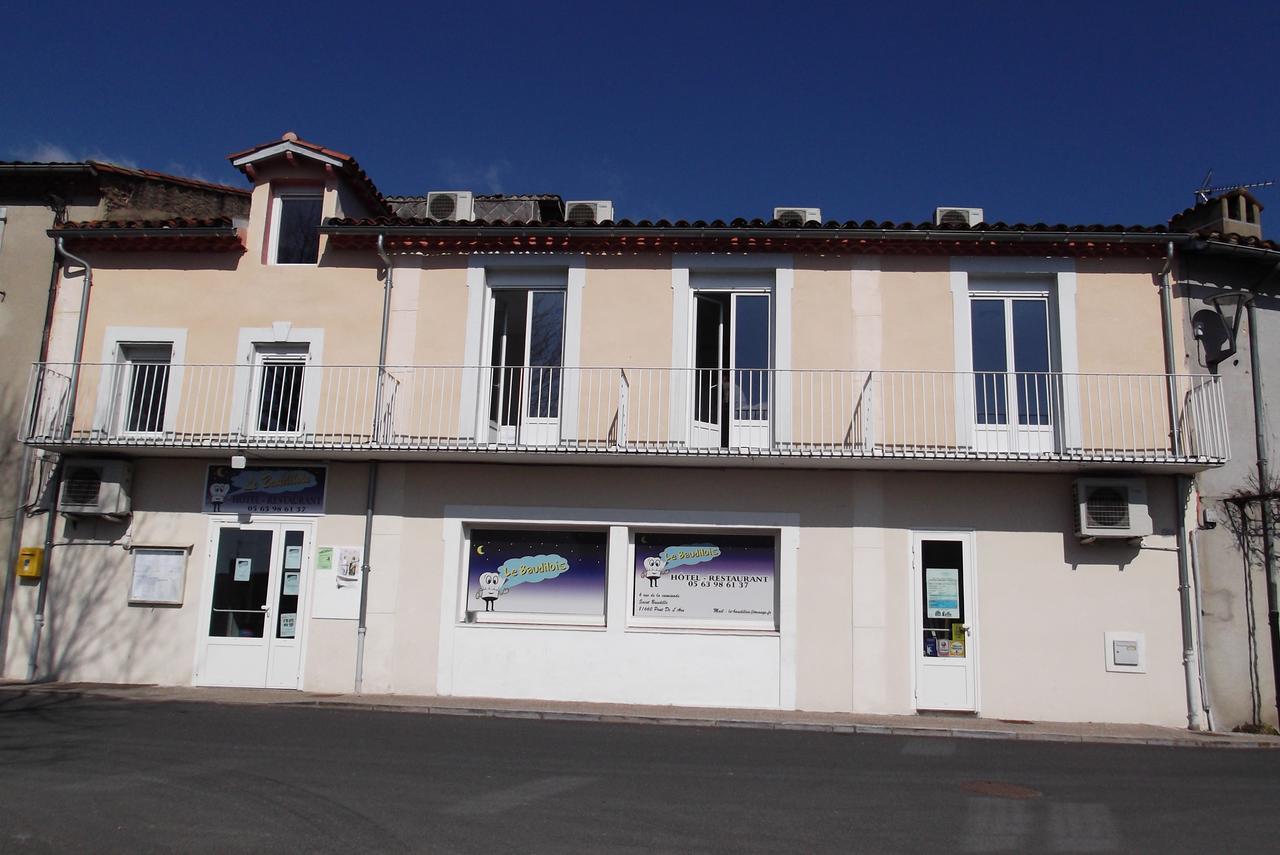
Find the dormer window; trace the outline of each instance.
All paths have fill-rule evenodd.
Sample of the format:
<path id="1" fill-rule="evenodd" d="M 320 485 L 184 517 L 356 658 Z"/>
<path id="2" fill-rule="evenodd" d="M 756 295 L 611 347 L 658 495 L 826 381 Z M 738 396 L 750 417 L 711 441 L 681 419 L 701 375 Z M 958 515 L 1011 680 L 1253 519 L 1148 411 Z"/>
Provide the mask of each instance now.
<path id="1" fill-rule="evenodd" d="M 270 238 L 271 244 L 270 263 L 284 265 L 288 264 L 313 265 L 318 261 L 320 235 L 319 230 L 322 217 L 323 192 L 317 188 L 277 190 L 274 199 Z"/>

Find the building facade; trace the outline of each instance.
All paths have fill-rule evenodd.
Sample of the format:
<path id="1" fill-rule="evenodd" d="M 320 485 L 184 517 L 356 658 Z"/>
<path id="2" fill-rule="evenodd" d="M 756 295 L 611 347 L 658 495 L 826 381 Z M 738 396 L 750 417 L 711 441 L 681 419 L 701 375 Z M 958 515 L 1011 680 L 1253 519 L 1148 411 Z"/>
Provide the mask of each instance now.
<path id="1" fill-rule="evenodd" d="M 37 676 L 65 679 L 716 706 L 898 713 L 937 709 L 1025 719 L 1203 724 L 1187 528 L 1196 524 L 1190 479 L 1229 459 L 1221 379 L 1189 371 L 1183 301 L 1172 301 L 1168 246 L 1192 236 L 1164 228 L 826 222 L 801 208 L 799 220 L 631 223 L 599 205 L 541 197 L 383 197 L 351 156 L 288 136 L 232 157 L 254 186 L 247 226 L 69 223 L 51 231 L 93 268 L 84 328 L 78 287 L 60 288 L 48 361 L 39 370 L 24 436 L 64 462 L 45 575 L 19 587 L 6 673 L 21 673 L 40 623 Z"/>
<path id="2" fill-rule="evenodd" d="M 1262 524 L 1262 496 L 1270 494 L 1269 520 L 1273 531 L 1280 514 L 1272 463 L 1269 486 L 1260 489 L 1258 441 L 1273 454 L 1280 445 L 1280 428 L 1265 407 L 1270 381 L 1280 375 L 1280 303 L 1276 293 L 1280 283 L 1280 247 L 1263 239 L 1260 203 L 1244 189 L 1206 200 L 1176 217 L 1172 225 L 1196 233 L 1199 239 L 1188 244 L 1179 256 L 1177 295 L 1188 304 L 1183 316 L 1188 363 L 1179 370 L 1222 376 L 1232 455 L 1224 466 L 1207 469 L 1197 475 L 1198 525 L 1193 535 L 1196 556 L 1200 567 L 1204 664 L 1207 700 L 1218 730 L 1244 725 L 1278 725 L 1275 688 L 1276 646 Z M 1252 316 L 1239 300 L 1240 294 L 1253 304 Z M 1254 380 L 1264 403 L 1255 408 Z M 1250 330 L 1250 317 L 1258 328 Z"/>
<path id="3" fill-rule="evenodd" d="M 46 231 L 68 220 L 122 222 L 159 217 L 190 216 L 202 217 L 221 216 L 240 218 L 247 216 L 249 193 L 243 189 L 177 176 L 97 162 L 50 163 L 4 162 L 0 164 L 0 552 L 9 568 L 14 565 L 24 522 L 33 510 L 28 502 L 32 459 L 17 438 L 32 363 L 45 361 L 54 292 L 58 283 L 54 244 Z M 8 636 L 5 627 L 15 578 L 7 572 L 0 616 L 0 652 Z"/>

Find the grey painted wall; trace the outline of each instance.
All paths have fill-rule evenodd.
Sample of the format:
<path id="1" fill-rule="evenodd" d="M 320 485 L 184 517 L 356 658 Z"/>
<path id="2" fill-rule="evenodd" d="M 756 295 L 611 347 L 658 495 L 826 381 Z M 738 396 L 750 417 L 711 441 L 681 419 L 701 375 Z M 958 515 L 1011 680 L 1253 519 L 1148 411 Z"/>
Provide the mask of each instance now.
<path id="1" fill-rule="evenodd" d="M 1227 289 L 1256 289 L 1257 334 L 1264 398 L 1268 397 L 1268 384 L 1280 383 L 1280 279 L 1271 274 L 1280 255 L 1270 264 L 1211 255 L 1183 255 L 1177 294 L 1188 302 L 1184 335 L 1190 360 L 1184 371 L 1216 373 L 1223 377 L 1231 444 L 1231 459 L 1225 466 L 1202 473 L 1196 478 L 1202 508 L 1220 520 L 1214 528 L 1201 527 L 1192 534 L 1201 582 L 1204 663 L 1215 728 L 1226 729 L 1253 721 L 1256 709 L 1265 723 L 1277 724 L 1266 601 L 1266 583 L 1255 523 L 1247 563 L 1238 518 L 1224 498 L 1254 488 L 1257 478 L 1248 319 L 1241 321 L 1236 354 L 1215 366 L 1207 365 L 1204 347 L 1194 338 L 1189 319 L 1198 311 L 1210 307 L 1205 298 Z M 1280 422 L 1275 411 L 1263 412 L 1273 481 L 1277 475 L 1276 453 L 1280 448 Z M 1259 506 L 1251 507 L 1256 518 Z"/>

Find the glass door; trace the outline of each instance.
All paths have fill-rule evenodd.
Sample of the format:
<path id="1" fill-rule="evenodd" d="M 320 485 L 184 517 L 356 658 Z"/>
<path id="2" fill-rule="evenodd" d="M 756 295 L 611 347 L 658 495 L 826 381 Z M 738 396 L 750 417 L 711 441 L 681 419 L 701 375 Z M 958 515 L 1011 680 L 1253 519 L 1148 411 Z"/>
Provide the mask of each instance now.
<path id="1" fill-rule="evenodd" d="M 695 327 L 693 354 L 692 412 L 691 445 L 702 448 L 717 448 L 723 446 L 723 406 L 725 395 L 724 376 L 724 352 L 726 344 L 726 304 L 715 295 L 696 294 L 694 299 Z"/>
<path id="2" fill-rule="evenodd" d="M 974 569 L 971 564 L 971 535 L 967 533 L 925 532 L 913 536 L 913 584 L 915 595 L 913 642 L 916 651 L 914 681 L 917 710 L 976 711 L 976 610 L 974 606 Z"/>
<path id="3" fill-rule="evenodd" d="M 512 289 L 494 289 L 491 296 L 490 389 L 489 417 L 490 441 L 506 444 L 553 445 L 559 443 L 560 405 L 563 370 L 565 292 L 557 290 Z"/>
<path id="4" fill-rule="evenodd" d="M 212 574 L 206 602 L 206 620 L 198 660 L 196 682 L 201 685 L 297 688 L 300 676 L 302 614 L 301 610 L 309 566 L 309 527 L 305 525 L 255 523 L 241 526 L 220 525 L 212 538 L 209 559 Z"/>
<path id="5" fill-rule="evenodd" d="M 771 376 L 771 342 L 770 295 L 757 293 L 734 293 L 732 297 L 731 338 L 732 415 L 729 436 L 729 447 L 768 448 L 770 444 Z"/>
<path id="6" fill-rule="evenodd" d="M 979 450 L 1028 454 L 1048 453 L 1055 450 L 1055 415 L 1061 411 L 1062 392 L 1060 378 L 1054 371 L 1048 294 L 973 294 L 970 302 L 973 363 L 973 407 L 975 422 L 975 445 Z"/>

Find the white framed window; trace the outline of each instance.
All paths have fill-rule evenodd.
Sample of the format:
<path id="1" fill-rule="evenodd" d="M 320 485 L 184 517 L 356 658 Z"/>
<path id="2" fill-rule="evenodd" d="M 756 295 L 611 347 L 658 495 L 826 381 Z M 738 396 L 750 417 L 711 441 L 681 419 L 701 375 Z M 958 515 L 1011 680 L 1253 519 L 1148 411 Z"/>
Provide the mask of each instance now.
<path id="1" fill-rule="evenodd" d="M 273 189 L 271 215 L 269 227 L 269 262 L 274 265 L 314 265 L 318 262 L 321 223 L 323 214 L 324 192 L 322 187 L 283 188 Z"/>
<path id="2" fill-rule="evenodd" d="M 309 344 L 259 343 L 254 345 L 250 431 L 257 434 L 297 434 L 306 432 L 305 403 L 308 381 L 306 368 L 309 360 Z"/>
<path id="3" fill-rule="evenodd" d="M 232 408 L 229 432 L 249 436 L 296 436 L 316 433 L 319 418 L 324 340 L 324 330 L 320 328 L 300 328 L 287 321 L 278 321 L 265 328 L 241 328 L 239 333 Z"/>
<path id="4" fill-rule="evenodd" d="M 172 433 L 178 427 L 182 403 L 182 386 L 186 337 L 186 329 L 108 327 L 105 332 L 93 428 L 98 435 L 143 438 Z"/>
<path id="5" fill-rule="evenodd" d="M 646 628 L 777 632 L 779 608 L 779 540 L 776 532 L 754 532 L 723 528 L 664 530 L 636 527 L 630 530 L 630 559 L 628 627 Z"/>
<path id="6" fill-rule="evenodd" d="M 538 446 L 554 445 L 577 437 L 582 298 L 585 282 L 585 261 L 582 256 L 557 254 L 537 257 L 503 256 L 473 258 L 468 271 L 468 314 L 465 345 L 467 372 L 462 391 L 463 403 L 459 418 L 459 435 L 481 442 Z"/>
<path id="7" fill-rule="evenodd" d="M 116 431 L 125 434 L 155 434 L 165 431 L 168 403 L 169 381 L 173 347 L 171 343 L 122 343 L 119 348 L 120 369 L 117 373 L 117 408 Z"/>
<path id="8" fill-rule="evenodd" d="M 604 626 L 607 600 L 608 552 L 608 528 L 530 528 L 474 524 L 464 529 L 464 556 L 459 623 L 541 624 L 587 626 Z"/>
<path id="9" fill-rule="evenodd" d="M 674 297 L 672 366 L 678 370 L 671 382 L 671 436 L 682 437 L 693 447 L 742 447 L 765 448 L 791 439 L 791 296 L 795 277 L 792 256 L 716 256 L 678 255 L 673 258 L 672 283 Z"/>
<path id="10" fill-rule="evenodd" d="M 1077 447 L 1080 442 L 1079 385 L 1076 322 L 1076 276 L 1073 259 L 952 258 L 951 267 L 958 411 L 968 416 L 957 424 L 961 442 L 987 452 L 1041 454 Z"/>

